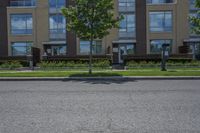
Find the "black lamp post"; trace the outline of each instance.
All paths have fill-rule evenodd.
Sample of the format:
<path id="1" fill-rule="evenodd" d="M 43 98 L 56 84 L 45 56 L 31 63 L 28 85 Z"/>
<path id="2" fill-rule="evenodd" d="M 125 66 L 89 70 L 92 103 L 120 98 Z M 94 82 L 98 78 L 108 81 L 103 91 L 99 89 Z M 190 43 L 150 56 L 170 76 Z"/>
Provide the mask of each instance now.
<path id="1" fill-rule="evenodd" d="M 161 71 L 167 71 L 166 66 L 166 62 L 169 55 L 167 52 L 168 52 L 167 49 L 168 46 L 169 48 L 169 44 L 166 44 L 166 43 L 162 45 L 162 56 L 161 67 Z"/>

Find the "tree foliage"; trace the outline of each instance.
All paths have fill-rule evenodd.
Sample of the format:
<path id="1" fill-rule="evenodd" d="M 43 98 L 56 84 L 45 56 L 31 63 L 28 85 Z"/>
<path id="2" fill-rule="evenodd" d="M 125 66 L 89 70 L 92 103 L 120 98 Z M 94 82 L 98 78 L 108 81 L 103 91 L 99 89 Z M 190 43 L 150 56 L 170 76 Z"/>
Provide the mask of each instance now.
<path id="1" fill-rule="evenodd" d="M 193 26 L 192 25 L 192 29 L 193 33 L 198 34 L 200 34 L 200 10 L 197 10 L 196 15 L 191 17 L 190 19 Z M 198 9 L 200 9 L 200 0 L 196 0 L 195 3 L 195 7 Z"/>
<path id="2" fill-rule="evenodd" d="M 109 29 L 116 28 L 120 27 L 119 26 L 119 19 L 114 17 L 114 5 L 113 0 L 74 0 L 74 6 L 69 6 L 68 8 L 64 8 L 63 7 L 62 12 L 67 19 L 67 30 L 75 32 L 78 37 L 82 39 L 86 39 L 90 40 L 92 36 L 94 40 L 95 39 L 101 39 L 105 36 L 109 34 Z"/>
<path id="3" fill-rule="evenodd" d="M 67 29 L 68 31 L 72 31 L 80 38 L 86 40 L 90 40 L 90 43 L 89 70 L 90 75 L 92 72 L 92 50 L 93 40 L 97 39 L 101 39 L 107 35 L 109 34 L 110 29 L 114 28 L 118 28 L 119 26 L 120 19 L 123 19 L 123 17 L 117 18 L 115 18 L 114 13 L 114 1 L 112 0 L 74 0 L 74 6 L 70 6 L 67 8 L 63 8 L 62 11 L 63 15 L 67 18 Z"/>

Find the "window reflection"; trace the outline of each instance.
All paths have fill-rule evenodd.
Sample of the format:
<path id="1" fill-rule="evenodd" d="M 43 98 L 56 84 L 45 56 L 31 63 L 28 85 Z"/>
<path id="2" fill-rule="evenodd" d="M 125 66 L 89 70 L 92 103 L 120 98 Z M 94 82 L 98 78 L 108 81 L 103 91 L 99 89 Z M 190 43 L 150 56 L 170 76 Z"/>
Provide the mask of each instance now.
<path id="1" fill-rule="evenodd" d="M 49 19 L 50 27 L 50 38 L 53 39 L 65 39 L 66 37 L 66 20 L 64 16 L 60 14 L 56 15 L 58 14 L 54 15 L 50 15 Z"/>
<path id="2" fill-rule="evenodd" d="M 171 32 L 172 30 L 172 12 L 151 12 L 149 13 L 150 19 L 150 31 L 153 32 Z"/>
<path id="3" fill-rule="evenodd" d="M 36 0 L 11 0 L 10 2 L 10 6 L 14 7 L 23 6 L 36 6 Z"/>
<path id="4" fill-rule="evenodd" d="M 31 54 L 31 47 L 33 43 L 31 42 L 13 42 L 11 48 L 12 46 L 12 55 L 15 56 L 23 56 Z"/>
<path id="5" fill-rule="evenodd" d="M 49 0 L 49 6 L 52 8 L 60 8 L 65 6 L 66 5 L 65 1 L 67 0 Z"/>
<path id="6" fill-rule="evenodd" d="M 90 50 L 90 41 L 80 41 L 80 54 L 87 54 L 85 55 L 89 54 Z M 102 52 L 102 41 L 93 41 L 92 53 L 95 54 L 101 54 Z"/>
<path id="7" fill-rule="evenodd" d="M 134 32 L 135 30 L 135 15 L 131 14 L 126 15 L 128 14 L 124 15 L 123 14 L 124 18 L 121 22 L 120 25 L 120 30 L 119 28 L 120 32 Z"/>
<path id="8" fill-rule="evenodd" d="M 172 40 L 151 40 L 150 43 L 150 53 L 153 54 L 160 54 L 162 50 L 162 45 L 165 44 L 169 44 L 170 46 L 168 49 L 169 52 L 172 52 Z"/>
<path id="9" fill-rule="evenodd" d="M 32 20 L 32 14 L 12 14 L 11 17 L 11 33 L 14 34 L 32 34 L 33 23 Z"/>

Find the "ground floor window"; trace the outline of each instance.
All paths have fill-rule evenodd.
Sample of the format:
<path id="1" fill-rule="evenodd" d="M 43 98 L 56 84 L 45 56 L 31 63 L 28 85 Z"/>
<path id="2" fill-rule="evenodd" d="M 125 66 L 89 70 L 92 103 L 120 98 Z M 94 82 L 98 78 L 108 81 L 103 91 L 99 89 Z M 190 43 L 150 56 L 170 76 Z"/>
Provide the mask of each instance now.
<path id="1" fill-rule="evenodd" d="M 127 54 L 135 54 L 135 45 L 133 44 L 128 44 L 126 45 L 127 49 Z"/>
<path id="2" fill-rule="evenodd" d="M 135 54 L 135 44 L 133 43 L 122 43 L 124 44 L 119 44 L 118 49 L 119 47 L 118 56 L 119 59 L 118 60 L 119 63 L 123 63 L 124 61 L 123 57 L 127 55 Z"/>
<path id="3" fill-rule="evenodd" d="M 153 54 L 161 54 L 162 49 L 162 45 L 165 44 L 169 44 L 170 46 L 166 49 L 170 52 L 172 52 L 172 40 L 151 40 L 150 43 L 150 53 Z"/>
<path id="4" fill-rule="evenodd" d="M 67 46 L 65 45 L 45 45 L 44 47 L 45 55 L 52 56 L 66 55 L 67 51 L 66 53 L 67 49 Z"/>
<path id="5" fill-rule="evenodd" d="M 90 50 L 90 41 L 82 41 L 84 40 L 80 41 L 80 54 L 89 54 Z M 92 53 L 95 54 L 101 54 L 102 52 L 102 41 L 93 41 Z"/>
<path id="6" fill-rule="evenodd" d="M 66 53 L 67 49 L 67 46 L 65 45 L 49 45 L 45 46 L 44 50 L 45 48 L 45 53 L 49 56 L 55 56 L 66 55 L 67 51 Z"/>
<path id="7" fill-rule="evenodd" d="M 130 43 L 131 44 L 119 44 L 119 48 L 121 53 L 121 55 L 126 55 L 135 54 L 135 45 Z"/>
<path id="8" fill-rule="evenodd" d="M 196 54 L 200 54 L 200 43 L 196 43 L 195 46 L 195 52 Z M 193 53 L 193 45 L 188 46 L 191 47 L 189 49 L 189 53 Z"/>
<path id="9" fill-rule="evenodd" d="M 31 47 L 33 43 L 31 42 L 13 42 L 11 46 L 12 52 L 12 56 L 25 56 L 31 54 Z"/>

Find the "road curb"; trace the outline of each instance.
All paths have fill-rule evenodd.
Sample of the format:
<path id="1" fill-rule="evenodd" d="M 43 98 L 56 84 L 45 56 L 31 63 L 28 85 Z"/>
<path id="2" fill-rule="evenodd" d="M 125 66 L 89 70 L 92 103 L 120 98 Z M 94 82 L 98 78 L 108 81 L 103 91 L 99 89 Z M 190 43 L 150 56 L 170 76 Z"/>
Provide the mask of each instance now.
<path id="1" fill-rule="evenodd" d="M 125 76 L 123 77 L 2 77 L 1 76 L 0 81 L 77 81 L 94 80 L 106 80 L 121 81 L 121 80 L 125 81 L 142 80 L 200 80 L 200 76 Z"/>

